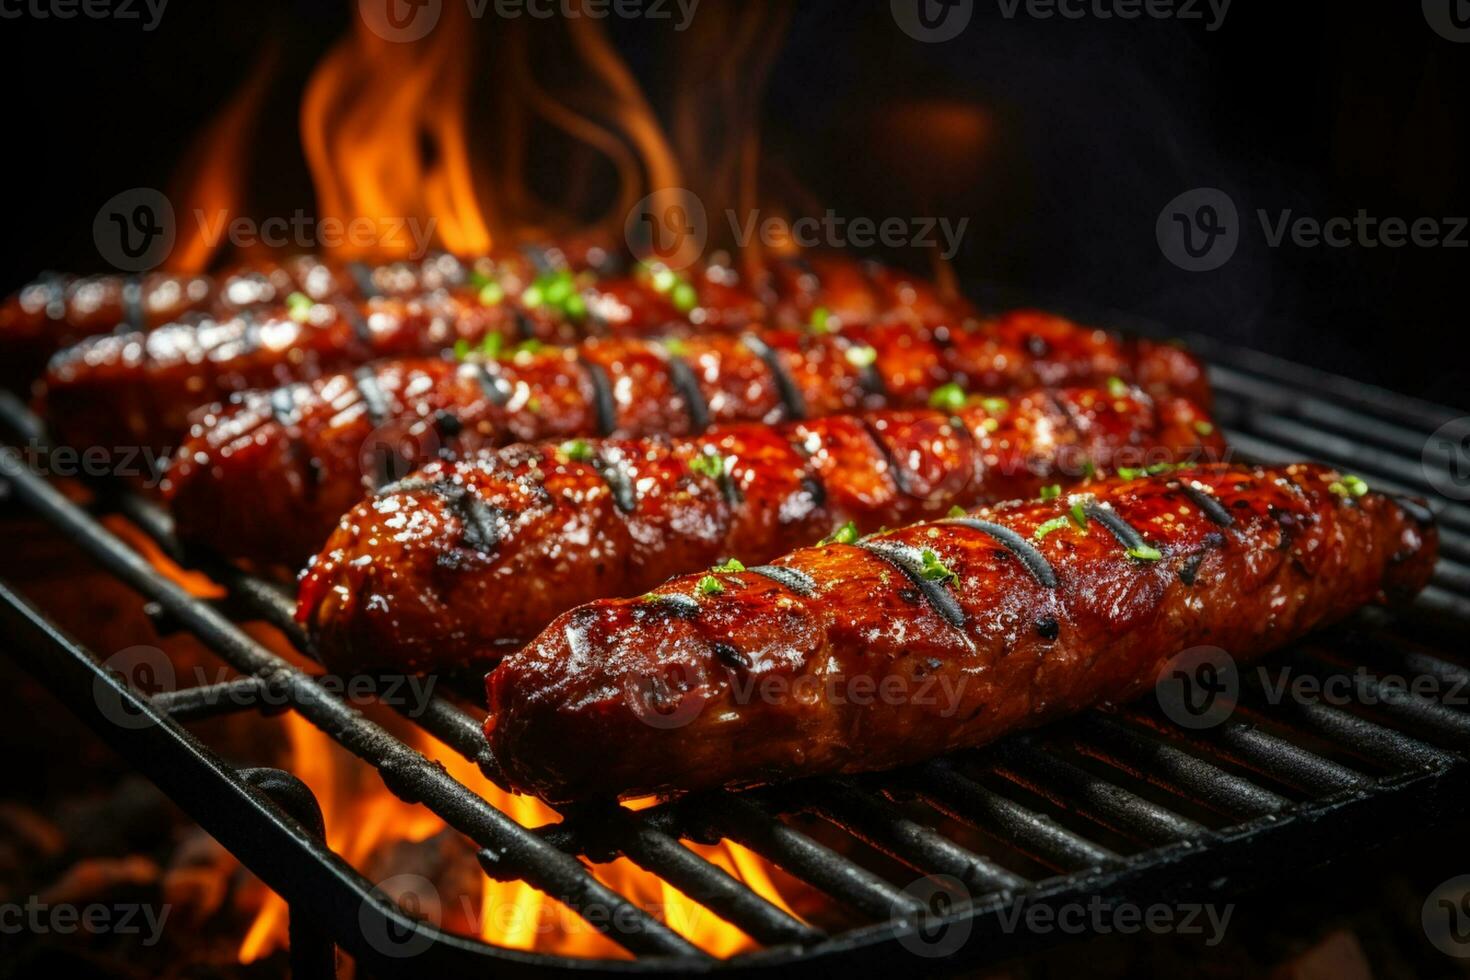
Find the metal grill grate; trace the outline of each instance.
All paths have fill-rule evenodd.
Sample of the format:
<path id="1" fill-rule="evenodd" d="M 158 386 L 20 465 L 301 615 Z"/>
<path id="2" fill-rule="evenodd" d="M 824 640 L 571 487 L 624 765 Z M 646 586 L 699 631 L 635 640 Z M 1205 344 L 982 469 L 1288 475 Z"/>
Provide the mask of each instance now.
<path id="1" fill-rule="evenodd" d="M 224 711 L 284 703 L 377 770 L 392 793 L 425 806 L 474 843 L 488 876 L 525 881 L 577 912 L 636 957 L 602 965 L 631 970 L 754 970 L 820 960 L 829 969 L 846 960 L 870 968 L 913 961 L 903 940 L 937 924 L 920 898 L 896 884 L 893 869 L 956 878 L 972 898 L 940 915 L 938 924 L 970 930 L 954 959 L 993 960 L 1057 940 L 1017 928 L 1003 913 L 1019 902 L 1056 907 L 1100 896 L 1110 901 L 1204 901 L 1376 841 L 1455 812 L 1470 798 L 1460 753 L 1470 746 L 1470 715 L 1438 700 L 1382 687 L 1375 678 L 1393 670 L 1464 683 L 1470 671 L 1443 654 L 1470 618 L 1470 506 L 1436 499 L 1445 543 L 1433 584 L 1407 615 L 1373 612 L 1298 645 L 1284 659 L 1297 671 L 1332 677 L 1366 663 L 1375 673 L 1353 679 L 1372 706 L 1270 703 L 1248 685 L 1231 720 L 1206 732 L 1180 729 L 1153 706 L 1101 713 L 901 772 L 682 799 L 633 813 L 611 804 L 567 809 L 554 827 L 526 829 L 330 692 L 322 679 L 283 660 L 236 625 L 245 618 L 269 621 L 305 649 L 285 592 L 234 568 L 194 556 L 193 563 L 229 589 L 229 603 L 208 603 L 186 593 L 6 448 L 0 458 L 12 494 L 240 672 L 224 685 L 141 698 L 10 588 L 0 585 L 0 616 L 25 665 L 293 906 L 374 970 L 389 973 L 580 970 L 588 961 L 510 951 L 447 934 L 407 916 L 322 843 L 309 792 L 285 773 L 233 770 L 190 735 L 181 724 Z M 1238 450 L 1266 460 L 1317 458 L 1351 469 L 1379 487 L 1432 496 L 1420 464 L 1427 435 L 1455 413 L 1201 339 L 1194 342 L 1212 363 L 1220 419 Z M 579 857 L 603 862 L 621 854 L 666 881 L 764 947 L 721 964 L 592 876 Z M 683 842 L 737 841 L 806 883 L 865 924 L 831 935 L 762 898 Z M 473 706 L 437 696 L 415 720 L 437 739 L 495 775 Z M 167 516 L 138 496 L 105 491 L 93 508 L 119 511 L 177 556 Z M 319 941 L 304 928 L 292 931 L 299 976 L 330 970 Z M 0 418 L 25 439 L 40 439 L 42 426 L 17 399 L 0 394 Z M 100 716 L 94 690 L 104 690 L 153 724 L 118 729 Z M 400 936 L 416 955 L 397 958 L 365 938 L 370 934 Z"/>

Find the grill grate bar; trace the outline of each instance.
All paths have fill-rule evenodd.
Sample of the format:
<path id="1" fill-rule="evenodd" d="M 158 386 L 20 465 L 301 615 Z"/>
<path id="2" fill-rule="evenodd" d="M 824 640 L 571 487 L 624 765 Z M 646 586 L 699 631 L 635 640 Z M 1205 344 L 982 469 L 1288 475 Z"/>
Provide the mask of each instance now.
<path id="1" fill-rule="evenodd" d="M 1241 777 L 1146 734 L 1094 713 L 1084 718 L 1081 727 L 1087 738 L 1077 738 L 1074 743 L 1078 751 L 1121 769 L 1133 776 L 1202 804 L 1219 813 L 1238 818 L 1257 817 L 1279 812 L 1289 805 L 1288 800 Z"/>
<path id="2" fill-rule="evenodd" d="M 1235 716 L 1214 728 L 1201 731 L 1167 730 L 1208 751 L 1214 751 L 1233 762 L 1268 776 L 1284 784 L 1315 794 L 1328 795 L 1359 787 L 1366 782 L 1366 777 L 1338 763 L 1325 759 L 1295 744 L 1266 732 L 1257 725 L 1258 718 L 1247 708 L 1238 705 Z M 1134 709 L 1127 709 L 1122 716 L 1159 730 L 1161 721 Z"/>
<path id="3" fill-rule="evenodd" d="M 1204 826 L 1092 774 L 1023 739 L 1015 739 L 995 747 L 993 768 L 1000 774 L 1046 797 L 1057 805 L 1073 809 L 1131 838 L 1152 844 L 1169 844 L 1196 838 L 1208 833 Z"/>
<path id="4" fill-rule="evenodd" d="M 940 760 L 923 765 L 900 779 L 899 786 L 914 792 L 939 811 L 1020 850 L 1024 854 L 1057 871 L 1073 871 L 1113 865 L 1123 860 L 1116 853 L 1067 829 L 1048 816 L 1025 807 L 954 770 L 948 762 Z"/>
<path id="5" fill-rule="evenodd" d="M 142 558 L 28 468 L 11 449 L 0 450 L 0 471 L 11 481 L 18 495 L 126 584 L 162 606 L 240 672 L 258 676 L 279 688 L 297 712 L 359 757 L 375 766 L 390 789 L 405 800 L 422 802 L 449 825 L 516 869 L 519 877 L 577 911 L 593 925 L 633 953 L 707 958 L 704 952 L 591 876 L 580 863 L 554 848 L 472 793 L 443 770 L 335 697 L 316 680 L 256 642 L 220 614 L 157 572 Z"/>
<path id="6" fill-rule="evenodd" d="M 882 878 L 844 859 L 836 852 L 789 826 L 753 800 L 741 795 L 722 794 L 699 807 L 700 815 L 722 835 L 754 851 L 778 866 L 875 920 L 881 921 L 900 916 L 922 914 L 927 908 L 919 899 L 893 886 Z"/>
<path id="7" fill-rule="evenodd" d="M 1024 878 L 996 865 L 993 861 L 960 846 L 938 832 L 907 817 L 892 803 L 862 791 L 848 779 L 826 779 L 803 791 L 809 808 L 881 851 L 922 873 L 946 874 L 962 882 L 977 895 L 1018 890 L 1029 884 Z"/>
<path id="8" fill-rule="evenodd" d="M 262 677 L 248 676 L 219 683 L 159 692 L 148 699 L 155 710 L 179 722 L 194 721 L 247 711 L 258 712 L 266 715 L 279 712 L 285 705 L 270 703 L 280 697 Z"/>

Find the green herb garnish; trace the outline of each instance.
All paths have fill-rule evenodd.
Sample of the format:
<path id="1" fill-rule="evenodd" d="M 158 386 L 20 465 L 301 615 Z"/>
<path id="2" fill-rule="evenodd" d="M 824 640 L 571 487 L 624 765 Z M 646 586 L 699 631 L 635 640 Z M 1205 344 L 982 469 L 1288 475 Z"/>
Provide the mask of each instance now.
<path id="1" fill-rule="evenodd" d="M 727 465 L 733 458 L 728 459 L 713 452 L 704 452 L 691 459 L 688 464 L 689 469 L 696 474 L 705 476 L 711 479 L 718 480 L 725 478 L 728 472 Z"/>
<path id="2" fill-rule="evenodd" d="M 687 314 L 696 308 L 699 304 L 698 294 L 693 285 L 686 281 L 680 280 L 670 291 L 669 297 L 672 304 L 679 312 Z"/>
<path id="3" fill-rule="evenodd" d="M 1369 492 L 1369 485 L 1360 478 L 1354 475 L 1345 474 L 1341 476 L 1340 480 L 1330 483 L 1328 489 L 1333 493 L 1345 498 L 1360 497 Z"/>
<path id="4" fill-rule="evenodd" d="M 834 332 L 839 323 L 836 317 L 824 306 L 819 306 L 812 310 L 809 319 L 809 328 L 816 333 L 827 333 Z"/>
<path id="5" fill-rule="evenodd" d="M 560 445 L 558 453 L 567 460 L 577 462 L 588 462 L 593 458 L 594 452 L 588 440 L 579 438 L 567 441 Z"/>
<path id="6" fill-rule="evenodd" d="M 921 552 L 921 565 L 919 573 L 926 580 L 945 583 L 958 582 L 959 575 L 944 565 L 934 550 L 925 548 Z"/>
<path id="7" fill-rule="evenodd" d="M 941 386 L 932 392 L 928 402 L 929 406 L 935 409 L 954 412 L 964 408 L 968 397 L 965 391 L 959 384 L 952 382 Z"/>
<path id="8" fill-rule="evenodd" d="M 1214 425 L 1208 421 L 1200 420 L 1196 420 L 1193 424 L 1193 428 L 1196 433 L 1201 436 L 1208 436 L 1214 433 L 1215 429 Z"/>
<path id="9" fill-rule="evenodd" d="M 1036 528 L 1033 535 L 1034 539 L 1039 541 L 1044 539 L 1048 535 L 1056 531 L 1066 528 L 1070 520 L 1066 517 L 1055 517 L 1043 523 Z"/>
<path id="10" fill-rule="evenodd" d="M 711 572 L 716 573 L 729 574 L 738 573 L 746 571 L 746 567 L 737 559 L 732 557 L 723 563 L 712 567 Z"/>
<path id="11" fill-rule="evenodd" d="M 1146 544 L 1135 547 L 1128 548 L 1126 552 L 1128 556 L 1140 561 L 1155 562 L 1162 559 L 1162 553 L 1157 549 Z"/>
<path id="12" fill-rule="evenodd" d="M 481 304 L 487 306 L 499 306 L 505 298 L 505 289 L 500 283 L 493 281 L 487 281 L 478 291 L 478 299 Z"/>
<path id="13" fill-rule="evenodd" d="M 819 545 L 838 544 L 849 545 L 855 543 L 860 536 L 855 522 L 849 521 L 821 541 Z"/>
<path id="14" fill-rule="evenodd" d="M 1059 498 L 1061 491 L 1061 487 L 1058 483 L 1046 486 L 1043 486 L 1040 491 L 1040 499 L 1044 501 Z"/>
<path id="15" fill-rule="evenodd" d="M 1130 391 L 1129 386 L 1120 378 L 1116 376 L 1112 376 L 1107 379 L 1107 389 L 1110 395 L 1115 398 L 1122 398 L 1127 396 Z"/>
<path id="16" fill-rule="evenodd" d="M 1000 397 L 989 397 L 981 399 L 980 403 L 981 407 L 987 412 L 991 414 L 998 414 L 1007 411 L 1011 405 L 1007 398 Z"/>
<path id="17" fill-rule="evenodd" d="M 725 592 L 725 587 L 720 580 L 711 575 L 705 575 L 699 579 L 696 589 L 701 595 L 713 595 Z"/>
<path id="18" fill-rule="evenodd" d="M 858 368 L 864 368 L 871 367 L 877 360 L 877 350 L 870 345 L 856 345 L 848 348 L 845 352 L 845 356 L 849 363 Z"/>
<path id="19" fill-rule="evenodd" d="M 309 296 L 300 292 L 293 292 L 285 299 L 289 318 L 299 323 L 305 323 L 309 319 L 314 302 Z"/>
<path id="20" fill-rule="evenodd" d="M 1082 502 L 1075 502 L 1070 507 L 1069 514 L 1071 521 L 1081 530 L 1086 531 L 1089 520 Z"/>
<path id="21" fill-rule="evenodd" d="M 954 518 L 966 516 L 967 510 L 963 507 L 959 505 L 952 506 L 947 515 L 950 518 Z"/>

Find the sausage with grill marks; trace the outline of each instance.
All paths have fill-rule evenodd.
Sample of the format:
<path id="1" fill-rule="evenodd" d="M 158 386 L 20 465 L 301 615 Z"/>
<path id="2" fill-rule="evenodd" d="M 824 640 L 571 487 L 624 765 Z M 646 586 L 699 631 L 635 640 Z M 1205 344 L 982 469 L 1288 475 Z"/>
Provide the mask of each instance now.
<path id="1" fill-rule="evenodd" d="M 320 548 L 340 516 L 375 488 L 446 453 L 458 455 L 512 443 L 586 436 L 691 435 L 710 425 L 755 421 L 772 423 L 926 404 L 937 387 L 952 382 L 976 392 L 1008 394 L 1048 384 L 1097 384 L 1109 377 L 1153 379 L 1153 393 L 1185 392 L 1198 404 L 1203 375 L 1197 362 L 1173 347 L 1116 338 L 1040 314 L 1016 312 L 974 331 L 946 332 L 944 338 L 907 326 L 852 328 L 835 335 L 785 332 L 691 338 L 675 344 L 604 339 L 492 361 L 457 364 L 437 359 L 387 363 L 279 392 L 254 392 L 201 416 L 170 471 L 168 487 L 180 534 L 230 556 L 292 566 Z M 1043 354 L 1028 353 L 1036 336 L 1048 338 Z M 240 516 L 248 513 L 252 532 L 241 533 Z"/>
<path id="2" fill-rule="evenodd" d="M 642 592 L 671 576 L 733 556 L 754 565 L 850 522 L 865 531 L 942 515 L 952 507 L 1034 495 L 1047 484 L 1072 485 L 1097 469 L 1220 458 L 1224 442 L 1195 405 L 1172 397 L 1159 404 L 1137 390 L 1064 389 L 982 401 L 953 414 L 927 409 L 832 417 L 776 426 L 734 425 L 698 437 L 536 443 L 433 464 L 361 503 L 345 515 L 301 583 L 300 613 L 324 662 L 339 672 L 375 667 L 433 670 L 489 661 L 526 641 L 563 610 L 594 599 Z"/>
<path id="3" fill-rule="evenodd" d="M 886 769 L 969 747 L 1100 704 L 1126 701 L 1147 691 L 1173 656 L 1203 643 L 1222 648 L 1240 663 L 1261 656 L 1370 602 L 1408 596 L 1425 586 L 1435 561 L 1437 536 L 1422 505 L 1395 501 L 1325 467 L 1302 465 L 1265 469 L 1212 465 L 1146 479 L 1097 483 L 1083 496 L 1013 503 L 880 535 L 793 552 L 763 568 L 674 579 L 643 598 L 599 601 L 568 612 L 489 674 L 487 737 L 510 788 L 555 802 L 753 784 L 813 775 Z"/>

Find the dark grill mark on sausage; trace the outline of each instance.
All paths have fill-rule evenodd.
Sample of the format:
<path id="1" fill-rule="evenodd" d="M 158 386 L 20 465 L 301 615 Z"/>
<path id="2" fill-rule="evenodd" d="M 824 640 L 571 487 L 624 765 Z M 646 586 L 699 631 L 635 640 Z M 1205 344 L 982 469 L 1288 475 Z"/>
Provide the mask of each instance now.
<path id="1" fill-rule="evenodd" d="M 1056 618 L 1048 616 L 1040 619 L 1036 622 L 1036 628 L 1039 636 L 1048 641 L 1054 641 L 1059 637 L 1060 629 L 1060 624 Z"/>
<path id="2" fill-rule="evenodd" d="M 939 615 L 956 628 L 962 628 L 966 620 L 962 609 L 943 583 L 932 581 L 924 576 L 920 557 L 909 550 L 879 541 L 859 541 L 856 546 L 885 561 L 902 571 Z"/>
<path id="3" fill-rule="evenodd" d="M 1113 510 L 1089 503 L 1084 509 L 1087 516 L 1096 520 L 1109 530 L 1118 542 L 1126 549 L 1130 550 L 1148 547 L 1147 543 L 1139 532 Z"/>
<path id="4" fill-rule="evenodd" d="M 859 384 L 864 393 L 870 396 L 887 399 L 887 390 L 881 373 L 877 368 L 876 364 L 869 364 L 859 369 Z"/>
<path id="5" fill-rule="evenodd" d="M 873 443 L 898 491 L 906 496 L 911 496 L 911 483 L 908 472 L 902 467 L 878 429 L 868 417 L 864 416 L 859 418 L 863 429 Z"/>
<path id="6" fill-rule="evenodd" d="M 1039 551 L 1016 532 L 1001 525 L 975 518 L 960 517 L 949 519 L 944 522 L 970 528 L 991 537 L 1019 558 L 1039 584 L 1048 589 L 1057 589 L 1059 584 L 1055 571 L 1047 560 Z"/>
<path id="7" fill-rule="evenodd" d="M 802 476 L 800 484 L 811 500 L 814 507 L 819 508 L 825 506 L 827 499 L 827 491 L 823 481 L 815 474 L 809 473 Z"/>
<path id="8" fill-rule="evenodd" d="M 531 317 L 521 307 L 513 305 L 511 309 L 512 317 L 515 321 L 518 335 L 521 341 L 536 339 L 536 326 Z"/>
<path id="9" fill-rule="evenodd" d="M 387 419 L 390 413 L 388 401 L 378 382 L 376 374 L 370 366 L 363 366 L 353 372 L 354 384 L 367 412 L 372 425 L 376 427 L 381 426 Z"/>
<path id="10" fill-rule="evenodd" d="M 437 428 L 442 435 L 448 439 L 456 438 L 463 430 L 463 423 L 457 416 L 446 410 L 441 409 L 436 411 L 434 416 Z"/>
<path id="11" fill-rule="evenodd" d="M 1209 520 L 1222 527 L 1231 527 L 1235 523 L 1233 517 L 1215 497 L 1207 492 L 1200 489 L 1187 481 L 1181 481 L 1179 489 L 1195 503 Z"/>
<path id="12" fill-rule="evenodd" d="M 370 356 L 373 352 L 375 347 L 375 338 L 371 327 L 354 304 L 348 303 L 340 303 L 335 306 L 345 318 L 351 327 L 356 338 Z"/>
<path id="13" fill-rule="evenodd" d="M 709 421 L 708 405 L 691 368 L 682 358 L 672 354 L 667 354 L 667 364 L 671 382 L 684 398 L 691 423 L 692 431 L 701 432 L 708 427 Z"/>
<path id="14" fill-rule="evenodd" d="M 502 407 L 507 404 L 512 393 L 510 384 L 496 372 L 492 372 L 487 362 L 480 360 L 473 363 L 475 378 L 488 400 L 497 407 Z"/>
<path id="15" fill-rule="evenodd" d="M 47 318 L 54 321 L 65 319 L 67 311 L 67 279 L 59 273 L 51 272 L 43 275 L 41 280 L 47 293 L 45 308 Z"/>
<path id="16" fill-rule="evenodd" d="M 539 275 L 546 275 L 555 272 L 564 262 L 560 263 L 554 260 L 552 250 L 543 244 L 526 244 L 521 247 L 521 252 L 533 266 Z"/>
<path id="17" fill-rule="evenodd" d="M 143 294 L 142 284 L 138 276 L 130 276 L 123 285 L 122 294 L 125 313 L 124 320 L 132 330 L 141 331 L 146 330 L 146 325 L 142 300 Z"/>
<path id="18" fill-rule="evenodd" d="M 502 511 L 486 503 L 468 488 L 446 479 L 427 480 L 417 479 L 404 479 L 383 488 L 377 493 L 379 497 L 397 494 L 430 493 L 441 498 L 449 511 L 458 517 L 462 525 L 464 543 L 486 555 L 494 555 L 503 539 L 498 525 L 504 515 Z"/>
<path id="19" fill-rule="evenodd" d="M 764 565 L 748 568 L 749 572 L 769 579 L 803 597 L 810 597 L 815 593 L 816 581 L 799 570 L 783 566 Z"/>
<path id="20" fill-rule="evenodd" d="M 1435 522 L 1435 517 L 1430 508 L 1420 501 L 1407 496 L 1395 495 L 1390 498 L 1405 514 L 1422 527 L 1432 526 Z"/>
<path id="21" fill-rule="evenodd" d="M 1180 569 L 1178 575 L 1181 582 L 1187 586 L 1193 586 L 1196 582 L 1198 569 L 1205 556 L 1205 552 L 1201 551 L 1187 557 Z"/>
<path id="22" fill-rule="evenodd" d="M 373 278 L 372 269 L 366 264 L 359 261 L 348 262 L 347 269 L 354 282 L 359 295 L 364 300 L 373 299 L 380 295 Z"/>
<path id="23" fill-rule="evenodd" d="M 778 353 L 758 337 L 752 334 L 746 334 L 741 338 L 743 345 L 757 355 L 764 363 L 771 374 L 788 420 L 800 420 L 806 418 L 806 406 L 801 395 Z"/>
<path id="24" fill-rule="evenodd" d="M 731 644 L 721 641 L 714 641 L 711 646 L 712 651 L 722 664 L 732 669 L 743 672 L 749 670 L 751 666 L 744 654 Z"/>
<path id="25" fill-rule="evenodd" d="M 631 513 L 636 507 L 637 499 L 631 478 L 621 457 L 611 459 L 599 455 L 591 462 L 594 468 L 602 478 L 612 494 L 615 505 L 623 513 Z"/>
<path id="26" fill-rule="evenodd" d="M 291 385 L 270 391 L 269 401 L 272 417 L 277 424 L 283 429 L 289 429 L 292 425 L 296 407 L 295 398 L 296 385 Z"/>
<path id="27" fill-rule="evenodd" d="M 600 434 L 605 437 L 610 435 L 617 429 L 617 418 L 616 405 L 610 379 L 603 367 L 590 361 L 583 357 L 579 357 L 578 361 L 593 388 L 597 422 Z"/>

